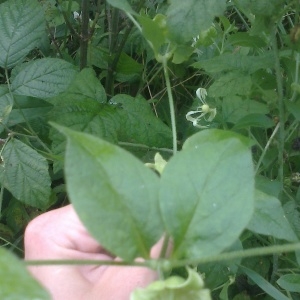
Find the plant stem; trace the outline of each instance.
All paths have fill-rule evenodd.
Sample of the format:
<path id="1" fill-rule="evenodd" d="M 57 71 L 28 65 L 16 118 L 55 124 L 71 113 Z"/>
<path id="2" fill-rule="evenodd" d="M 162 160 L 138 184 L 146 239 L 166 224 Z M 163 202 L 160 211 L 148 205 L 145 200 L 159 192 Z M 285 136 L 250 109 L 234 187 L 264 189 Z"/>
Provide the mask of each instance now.
<path id="1" fill-rule="evenodd" d="M 255 173 L 256 174 L 257 174 L 260 166 L 267 151 L 270 145 L 278 130 L 280 126 L 280 121 L 276 126 L 266 145 L 262 153 L 256 166 Z"/>
<path id="2" fill-rule="evenodd" d="M 276 26 L 274 27 L 273 32 L 271 36 L 272 40 L 271 40 L 274 56 L 274 60 L 275 64 L 274 65 L 276 77 L 277 88 L 278 100 L 279 121 L 280 127 L 279 125 L 278 146 L 278 179 L 283 189 L 284 171 L 284 155 L 285 133 L 285 119 L 284 100 L 283 83 L 280 62 L 279 53 L 276 36 L 277 32 Z"/>
<path id="3" fill-rule="evenodd" d="M 207 257 L 181 260 L 169 260 L 165 259 L 159 260 L 149 260 L 142 262 L 131 262 L 108 260 L 27 260 L 23 262 L 28 266 L 55 265 L 101 265 L 122 266 L 126 266 L 147 267 L 155 269 L 158 269 L 167 262 L 174 268 L 177 267 L 183 267 L 187 265 L 193 265 L 204 264 L 214 262 L 226 261 L 231 260 L 257 256 L 264 256 L 279 253 L 277 254 L 296 251 L 300 249 L 300 243 L 295 243 L 293 244 L 278 245 L 272 246 L 255 248 L 224 253 Z"/>
<path id="4" fill-rule="evenodd" d="M 167 91 L 168 96 L 170 113 L 171 117 L 171 124 L 173 140 L 173 154 L 176 154 L 177 152 L 177 137 L 176 124 L 175 113 L 174 102 L 171 87 L 169 75 L 167 65 L 167 59 L 165 56 L 162 61 L 164 72 Z"/>
<path id="5" fill-rule="evenodd" d="M 172 267 L 182 267 L 188 265 L 194 265 L 210 263 L 215 262 L 225 261 L 244 258 L 248 257 L 261 256 L 265 256 L 273 254 L 278 254 L 287 252 L 291 252 L 295 251 L 300 250 L 300 243 L 296 243 L 292 244 L 278 245 L 263 247 L 255 248 L 243 250 L 235 251 L 227 253 L 223 253 L 216 255 L 211 256 L 202 258 L 189 259 L 178 261 L 171 262 Z"/>
<path id="6" fill-rule="evenodd" d="M 82 0 L 81 9 L 82 11 L 81 16 L 82 20 L 82 24 L 80 42 L 80 70 L 84 69 L 87 65 L 87 55 L 89 36 L 89 0 Z"/>
<path id="7" fill-rule="evenodd" d="M 299 78 L 299 69 L 300 59 L 300 55 L 298 51 L 296 54 L 296 60 L 295 73 L 295 77 L 294 81 L 297 85 L 298 84 Z M 296 97 L 298 93 L 298 92 L 294 90 L 294 91 L 290 100 L 291 102 L 295 101 Z"/>
<path id="8" fill-rule="evenodd" d="M 149 150 L 160 151 L 164 152 L 173 153 L 173 150 L 165 148 L 150 147 L 142 144 L 137 144 L 125 142 L 119 142 L 117 143 L 121 146 L 130 147 L 140 148 Z"/>

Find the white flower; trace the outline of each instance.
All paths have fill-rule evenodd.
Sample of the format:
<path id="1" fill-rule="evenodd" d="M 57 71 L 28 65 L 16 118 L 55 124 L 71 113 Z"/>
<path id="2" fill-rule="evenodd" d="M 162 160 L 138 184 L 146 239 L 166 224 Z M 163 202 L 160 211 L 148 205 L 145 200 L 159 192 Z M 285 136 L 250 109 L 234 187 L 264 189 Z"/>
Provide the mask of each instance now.
<path id="1" fill-rule="evenodd" d="M 201 103 L 202 104 L 198 106 L 195 111 L 190 111 L 186 114 L 186 118 L 187 120 L 192 122 L 193 126 L 200 128 L 206 128 L 210 126 L 208 125 L 204 126 L 199 124 L 199 123 L 203 117 L 205 121 L 210 122 L 215 118 L 216 114 L 217 113 L 216 108 L 210 108 L 210 106 L 206 103 L 205 99 L 207 95 L 207 93 L 206 89 L 202 88 L 198 88 L 196 92 L 196 94 Z"/>

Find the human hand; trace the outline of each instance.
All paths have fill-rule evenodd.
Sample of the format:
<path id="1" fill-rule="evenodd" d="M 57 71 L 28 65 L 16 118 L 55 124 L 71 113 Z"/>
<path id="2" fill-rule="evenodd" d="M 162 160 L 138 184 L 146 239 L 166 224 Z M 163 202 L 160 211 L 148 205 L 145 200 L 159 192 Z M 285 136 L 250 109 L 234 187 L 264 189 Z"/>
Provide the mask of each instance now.
<path id="1" fill-rule="evenodd" d="M 54 265 L 52 266 L 32 266 L 28 268 L 32 274 L 50 293 L 55 300 L 91 300 L 95 299 L 110 300 L 128 300 L 132 291 L 139 287 L 144 287 L 153 281 L 157 279 L 157 272 L 146 268 L 128 266 L 86 266 Z M 72 206 L 72 205 L 47 212 L 41 215 L 30 222 L 25 231 L 25 260 L 32 260 L 59 259 L 78 260 L 117 260 L 119 259 L 106 252 L 97 241 L 92 238 L 82 224 Z M 159 243 L 151 249 L 151 257 L 155 258 L 159 257 L 161 243 Z"/>

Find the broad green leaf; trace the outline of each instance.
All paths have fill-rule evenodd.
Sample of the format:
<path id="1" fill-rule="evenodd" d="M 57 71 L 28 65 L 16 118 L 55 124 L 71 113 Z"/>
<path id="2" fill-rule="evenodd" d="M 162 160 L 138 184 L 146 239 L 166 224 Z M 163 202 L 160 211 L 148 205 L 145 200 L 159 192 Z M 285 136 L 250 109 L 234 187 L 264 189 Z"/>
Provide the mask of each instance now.
<path id="1" fill-rule="evenodd" d="M 226 138 L 219 138 L 219 142 L 213 135 L 222 136 L 222 131 L 216 130 L 207 130 L 193 135 L 194 142 L 189 144 L 182 151 L 170 159 L 162 174 L 160 191 L 159 196 L 162 215 L 167 232 L 171 235 L 174 241 L 173 257 L 180 257 L 199 258 L 219 253 L 232 244 L 246 226 L 252 216 L 254 205 L 254 179 L 253 168 L 250 150 L 234 134 L 231 139 L 226 132 Z M 207 135 L 212 135 L 212 138 L 206 139 Z"/>
<path id="2" fill-rule="evenodd" d="M 72 81 L 77 72 L 73 65 L 63 60 L 54 58 L 43 58 L 29 63 L 24 66 L 12 81 L 12 89 L 14 94 L 18 95 L 22 95 L 35 97 L 42 98 L 49 98 L 54 96 L 60 93 L 65 91 Z"/>
<path id="3" fill-rule="evenodd" d="M 253 114 L 248 114 L 245 116 L 239 119 L 234 126 L 233 129 L 238 130 L 236 129 L 241 129 L 245 128 L 254 127 L 264 128 L 266 129 L 274 126 L 274 121 L 270 118 L 263 114 L 258 113 L 256 114 L 255 114 L 251 113 Z M 249 102 L 252 103 L 252 102 L 253 101 Z"/>
<path id="4" fill-rule="evenodd" d="M 244 47 L 261 48 L 266 46 L 266 41 L 263 39 L 257 36 L 253 36 L 248 33 L 250 32 L 238 32 L 228 36 L 227 39 L 232 45 L 236 45 Z M 264 62 L 259 58 L 263 58 L 260 56 L 255 56 L 259 61 L 260 63 Z M 263 55 L 264 59 L 265 58 L 272 56 L 269 52 L 268 55 Z M 255 63 L 254 59 L 253 62 Z"/>
<path id="5" fill-rule="evenodd" d="M 261 55 L 255 56 L 246 56 L 239 53 L 231 54 L 233 53 L 226 53 L 219 56 L 214 57 L 209 59 L 196 62 L 192 66 L 199 69 L 203 69 L 210 73 L 220 73 L 226 71 L 240 71 L 246 74 L 251 74 L 261 69 L 270 68 L 274 66 L 274 60 L 273 55 L 269 53 Z"/>
<path id="6" fill-rule="evenodd" d="M 132 14 L 136 14 L 131 7 L 127 0 L 106 0 L 109 4 L 128 13 Z"/>
<path id="7" fill-rule="evenodd" d="M 179 0 L 170 0 L 170 5 L 166 13 L 167 17 L 167 26 L 171 35 L 173 39 L 179 43 L 186 42 L 192 40 L 192 38 L 197 36 L 201 31 L 208 29 L 211 25 L 215 17 L 219 15 L 223 14 L 226 7 L 226 0 L 187 0 L 183 1 Z"/>
<path id="8" fill-rule="evenodd" d="M 130 300 L 184 300 L 211 300 L 210 291 L 204 288 L 204 283 L 202 278 L 200 274 L 196 271 L 188 268 L 188 277 L 187 279 L 177 276 L 172 276 L 163 281 L 163 280 L 153 282 L 149 286 L 144 289 L 139 288 L 134 291 L 131 295 Z"/>
<path id="9" fill-rule="evenodd" d="M 132 81 L 140 81 L 140 79 L 143 69 L 143 65 L 139 63 L 128 55 L 126 53 L 122 52 L 120 56 L 120 58 L 117 65 L 115 78 L 116 80 L 121 82 Z"/>
<path id="10" fill-rule="evenodd" d="M 110 101 L 111 104 L 120 105 L 121 109 L 118 112 L 120 119 L 120 130 L 118 136 L 120 141 L 143 144 L 151 147 L 170 147 L 172 143 L 172 134 L 170 128 L 154 115 L 149 103 L 144 98 L 134 98 L 127 95 L 122 95 L 120 94 L 113 97 Z"/>
<path id="11" fill-rule="evenodd" d="M 13 138 L 6 143 L 2 152 L 2 162 L 0 166 L 1 184 L 17 199 L 22 202 L 37 208 L 44 209 L 46 208 L 49 202 L 51 180 L 48 171 L 48 164 L 45 158 L 36 151 L 16 138 Z"/>
<path id="12" fill-rule="evenodd" d="M 16 300 L 20 299 L 25 300 L 49 300 L 51 299 L 47 292 L 41 287 L 39 283 L 32 278 L 29 273 L 26 269 L 24 264 L 20 261 L 12 254 L 6 250 L 0 247 L 0 280 L 1 284 L 0 293 L 0 299 L 5 300 Z"/>
<path id="13" fill-rule="evenodd" d="M 269 235 L 274 237 L 278 239 L 282 239 L 293 242 L 297 241 L 298 239 L 296 235 L 292 229 L 288 221 L 284 211 L 279 200 L 274 197 L 257 190 L 255 200 L 255 208 L 253 216 L 250 222 L 247 226 L 247 229 L 259 234 Z"/>
<path id="14" fill-rule="evenodd" d="M 201 132 L 201 136 L 200 134 L 195 134 L 188 138 L 185 142 L 183 146 L 183 149 L 191 149 L 195 147 L 198 147 L 199 143 L 214 143 L 216 144 L 221 143 L 229 139 L 236 139 L 238 140 L 247 147 L 250 147 L 254 145 L 253 141 L 246 137 L 237 133 L 228 131 L 224 131 L 215 129 L 209 129 L 211 130 L 206 130 Z"/>
<path id="15" fill-rule="evenodd" d="M 97 100 L 100 103 L 105 103 L 107 99 L 106 98 L 106 94 L 104 88 L 99 80 L 96 76 L 95 72 L 90 68 L 86 68 L 81 71 L 81 72 L 77 74 L 67 90 L 68 94 L 73 94 L 77 96 L 80 95 L 89 98 Z"/>
<path id="16" fill-rule="evenodd" d="M 37 0 L 10 0 L 0 4 L 0 67 L 7 68 L 11 68 L 22 61 L 30 51 L 39 45 L 39 42 L 43 34 L 45 34 L 45 27 L 43 10 Z"/>
<path id="17" fill-rule="evenodd" d="M 74 130 L 89 133 L 102 138 L 111 142 L 116 142 L 119 128 L 119 123 L 117 107 L 112 107 L 108 105 L 102 104 L 93 99 L 83 97 L 78 94 L 78 95 L 63 93 L 56 98 L 55 100 L 51 101 L 55 105 L 49 116 L 49 120 Z M 56 130 L 52 129 L 50 131 L 50 137 L 52 141 L 52 150 L 54 154 L 63 156 L 65 149 L 65 137 Z M 63 161 L 59 160 L 54 162 L 54 173 L 63 168 Z"/>
<path id="18" fill-rule="evenodd" d="M 252 270 L 247 268 L 243 266 L 240 266 L 241 270 L 253 281 L 265 292 L 276 300 L 287 300 L 290 299 L 283 294 L 266 280 L 261 276 L 257 273 Z"/>
<path id="19" fill-rule="evenodd" d="M 285 105 L 286 105 L 289 112 L 294 116 L 296 120 L 300 121 L 300 101 L 298 100 L 297 102 L 285 101 Z"/>
<path id="20" fill-rule="evenodd" d="M 1 124 L 5 124 L 7 124 L 13 105 L 13 99 L 11 94 L 6 86 L 0 86 L 0 120 Z M 3 126 L 1 125 L 0 126 L 0 133 L 3 129 Z"/>
<path id="21" fill-rule="evenodd" d="M 15 105 L 10 114 L 7 124 L 9 127 L 26 122 L 30 122 L 35 119 L 46 118 L 46 114 L 51 110 L 52 106 L 52 105 L 43 100 L 36 98 L 29 97 L 23 96 L 15 96 L 16 101 L 17 105 Z"/>
<path id="22" fill-rule="evenodd" d="M 222 113 L 224 121 L 230 123 L 234 123 L 234 124 L 245 118 L 247 122 L 247 115 L 258 114 L 262 115 L 264 114 L 268 114 L 269 112 L 268 106 L 264 104 L 249 98 L 245 99 L 239 96 L 233 94 L 223 98 L 222 105 Z"/>
<path id="23" fill-rule="evenodd" d="M 158 192 L 159 180 L 156 174 L 147 168 L 139 161 L 123 149 L 90 135 L 73 131 L 56 125 L 56 127 L 67 136 L 67 144 L 65 162 L 65 171 L 68 194 L 79 216 L 91 234 L 109 251 L 126 260 L 132 260 L 137 257 L 148 258 L 152 247 L 162 235 L 163 231 L 161 220 L 158 208 Z"/>
<path id="24" fill-rule="evenodd" d="M 214 97 L 224 97 L 236 95 L 246 95 L 246 96 L 250 94 L 252 84 L 251 77 L 239 71 L 233 71 L 225 74 L 220 77 L 209 87 L 208 92 L 209 96 Z"/>
<path id="25" fill-rule="evenodd" d="M 300 293 L 300 275 L 298 274 L 285 274 L 287 275 L 283 275 L 277 280 L 277 284 L 282 288 L 290 292 Z"/>
<path id="26" fill-rule="evenodd" d="M 294 232 L 295 232 L 299 239 L 300 239 L 300 215 L 299 206 L 296 202 L 291 200 L 284 204 L 283 207 L 285 214 Z"/>

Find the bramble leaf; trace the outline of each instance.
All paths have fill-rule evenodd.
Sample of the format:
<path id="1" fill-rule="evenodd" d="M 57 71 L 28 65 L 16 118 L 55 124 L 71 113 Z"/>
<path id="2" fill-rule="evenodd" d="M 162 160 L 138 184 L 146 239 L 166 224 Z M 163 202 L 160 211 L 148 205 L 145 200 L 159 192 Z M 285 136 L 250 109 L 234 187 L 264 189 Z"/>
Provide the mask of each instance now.
<path id="1" fill-rule="evenodd" d="M 84 133 L 79 133 L 61 126 L 55 125 L 57 129 L 67 136 L 67 144 L 65 162 L 65 170 L 68 194 L 79 216 L 91 234 L 109 251 L 126 260 L 132 260 L 138 257 L 148 258 L 152 247 L 163 234 L 163 230 L 158 207 L 158 199 L 157 195 L 159 182 L 157 175 L 126 151 L 105 141 Z"/>
<path id="2" fill-rule="evenodd" d="M 7 68 L 11 68 L 21 62 L 31 50 L 38 46 L 41 38 L 45 32 L 45 24 L 43 11 L 38 1 L 34 0 L 11 0 L 0 4 L 0 67 Z"/>
<path id="3" fill-rule="evenodd" d="M 45 209 L 49 203 L 51 180 L 48 171 L 48 165 L 47 160 L 36 151 L 29 146 L 20 141 L 15 138 L 11 138 L 4 146 L 2 153 L 2 162 L 0 166 L 0 174 L 1 182 L 6 189 L 8 189 L 13 196 L 20 201 L 27 204 L 41 209 Z"/>
<path id="4" fill-rule="evenodd" d="M 20 71 L 12 80 L 12 90 L 14 94 L 19 95 L 23 95 L 41 98 L 49 98 L 54 96 L 66 90 L 72 81 L 77 72 L 73 65 L 63 60 L 54 58 L 43 58 L 26 64 Z"/>

